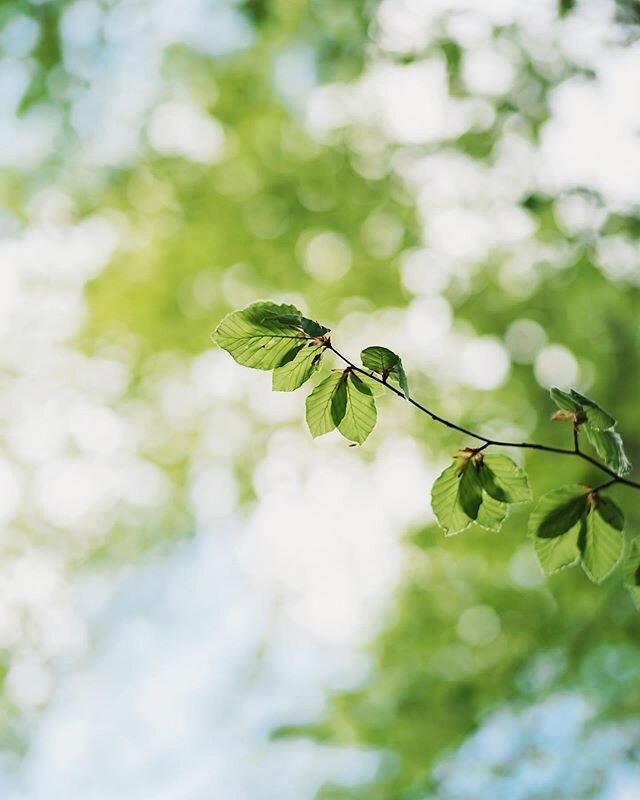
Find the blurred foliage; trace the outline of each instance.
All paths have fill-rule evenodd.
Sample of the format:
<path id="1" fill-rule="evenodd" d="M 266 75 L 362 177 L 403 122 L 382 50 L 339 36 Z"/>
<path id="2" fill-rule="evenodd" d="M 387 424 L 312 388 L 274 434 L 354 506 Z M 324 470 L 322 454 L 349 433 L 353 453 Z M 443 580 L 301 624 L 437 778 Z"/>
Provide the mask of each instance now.
<path id="1" fill-rule="evenodd" d="M 403 147 L 387 142 L 379 130 L 358 123 L 317 142 L 303 125 L 301 105 L 286 99 L 274 78 L 274 60 L 286 47 L 306 47 L 313 55 L 316 82 L 352 80 L 368 62 L 375 4 L 334 0 L 245 0 L 237 7 L 256 30 L 253 44 L 214 58 L 180 43 L 167 48 L 163 62 L 163 80 L 190 93 L 222 124 L 231 144 L 226 158 L 209 165 L 159 154 L 145 140 L 133 161 L 101 169 L 93 183 L 71 167 L 83 140 L 66 116 L 64 158 L 55 152 L 35 176 L 6 170 L 9 204 L 18 208 L 37 184 L 59 179 L 73 192 L 80 217 L 98 210 L 126 220 L 133 240 L 88 287 L 90 318 L 79 344 L 89 353 L 126 339 L 136 355 L 131 397 L 144 397 L 157 354 L 198 354 L 210 348 L 210 328 L 230 309 L 259 298 L 304 299 L 310 315 L 330 325 L 349 309 L 367 312 L 404 306 L 412 296 L 401 280 L 400 253 L 420 242 L 421 233 L 412 197 L 390 166 Z M 282 729 L 280 735 L 311 735 L 320 740 L 376 748 L 385 754 L 375 784 L 355 788 L 325 787 L 321 799 L 411 800 L 437 790 L 432 770 L 436 760 L 467 737 L 491 711 L 503 705 L 527 706 L 564 689 L 583 691 L 603 718 L 637 718 L 640 711 L 640 649 L 637 644 L 638 617 L 617 575 L 602 590 L 592 586 L 579 570 L 566 571 L 541 585 L 532 576 L 524 513 L 517 511 L 498 535 L 475 529 L 445 541 L 434 525 L 408 532 L 409 568 L 380 635 L 371 647 L 372 671 L 359 689 L 333 695 L 325 720 L 311 727 Z M 638 218 L 632 212 L 607 209 L 598 197 L 591 198 L 607 217 L 599 231 L 569 233 L 557 223 L 556 196 L 524 195 L 519 203 L 534 222 L 534 238 L 563 260 L 534 259 L 535 285 L 525 291 L 506 292 L 500 272 L 510 252 L 491 253 L 446 292 L 458 321 L 478 334 L 503 338 L 515 319 L 538 321 L 550 342 L 562 342 L 592 374 L 591 395 L 617 415 L 632 463 L 640 463 L 640 407 L 630 369 L 640 353 L 639 285 L 610 278 L 598 265 L 598 239 L 609 235 L 638 236 Z M 441 152 L 462 155 L 492 167 L 505 133 L 515 128 L 534 143 L 549 113 L 549 91 L 582 68 L 565 62 L 557 72 L 544 71 L 519 44 L 517 31 L 506 28 L 492 34 L 519 52 L 520 72 L 512 90 L 494 100 L 495 119 L 487 129 L 467 131 L 436 146 Z M 528 363 L 513 363 L 508 381 L 489 395 L 466 390 L 458 402 L 459 424 L 480 427 L 501 418 L 530 429 L 532 440 L 553 441 L 564 434 L 548 420 L 552 407 Z M 66 72 L 59 24 L 69 2 L 4 3 L 0 9 L 0 26 L 19 13 L 34 17 L 41 33 L 31 59 L 35 68 L 20 111 L 46 101 L 67 112 L 74 93 L 55 89 L 77 81 Z M 132 547 L 126 518 L 115 526 L 111 537 L 79 561 L 127 560 L 133 553 L 193 533 L 183 494 L 192 434 L 183 433 L 175 458 L 163 462 L 177 489 L 170 511 L 148 516 Z M 351 268 L 334 281 L 303 268 L 301 253 L 312 236 L 331 231 L 350 247 Z M 460 76 L 462 48 L 445 35 L 436 37 L 426 53 L 393 58 L 400 63 L 434 55 L 444 58 L 452 97 L 469 95 Z M 493 609 L 500 632 L 488 645 L 459 637 L 460 614 L 474 607 Z M 243 503 L 252 497 L 251 468 L 268 438 L 270 426 L 264 423 L 246 447 L 233 455 Z M 444 462 L 460 445 L 459 436 L 412 421 L 409 432 L 430 452 L 439 452 Z M 532 454 L 526 464 L 535 497 L 557 484 L 559 464 Z M 382 217 L 401 229 L 393 247 L 377 249 L 366 231 Z M 640 511 L 632 493 L 615 489 L 632 533 L 639 527 Z M 439 404 L 438 391 L 424 375 L 411 376 L 414 396 Z M 594 480 L 594 474 L 582 464 L 566 463 L 561 468 L 565 482 Z M 619 3 L 624 21 L 637 23 L 637 3 Z M 411 156 L 429 154 L 434 144 L 404 147 Z M 570 16 L 574 3 L 562 2 L 558 12 Z"/>

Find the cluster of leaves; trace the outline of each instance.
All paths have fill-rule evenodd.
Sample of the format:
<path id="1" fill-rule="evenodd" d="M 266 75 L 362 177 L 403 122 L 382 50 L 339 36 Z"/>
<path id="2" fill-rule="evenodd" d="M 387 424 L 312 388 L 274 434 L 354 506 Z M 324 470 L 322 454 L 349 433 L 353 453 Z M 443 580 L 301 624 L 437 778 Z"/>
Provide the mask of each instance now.
<path id="1" fill-rule="evenodd" d="M 552 388 L 550 394 L 559 409 L 552 417 L 556 421 L 571 422 L 577 431 L 583 430 L 588 441 L 607 465 L 620 475 L 627 474 L 631 469 L 631 465 L 624 451 L 623 442 L 619 433 L 615 430 L 616 420 L 593 401 L 572 389 L 568 393 L 558 388 Z"/>
<path id="2" fill-rule="evenodd" d="M 224 318 L 213 334 L 214 341 L 229 352 L 239 364 L 258 369 L 273 370 L 272 386 L 275 391 L 292 391 L 303 385 L 320 367 L 325 350 L 330 347 L 329 329 L 305 317 L 295 306 L 264 301 L 255 303 Z M 359 376 L 352 366 L 343 369 L 333 370 L 313 389 L 306 401 L 306 419 L 312 435 L 317 437 L 336 429 L 352 443 L 363 444 L 377 423 L 377 413 L 373 392 L 365 377 Z M 362 363 L 371 373 L 380 375 L 382 381 L 395 381 L 408 397 L 407 378 L 399 357 L 384 347 L 370 347 L 362 352 Z"/>
<path id="3" fill-rule="evenodd" d="M 474 522 L 489 530 L 499 531 L 507 515 L 509 505 L 530 500 L 530 491 L 525 473 L 508 457 L 500 454 L 488 454 L 468 448 L 461 451 L 454 461 L 436 480 L 432 489 L 432 507 L 439 524 L 447 536 L 462 531 Z"/>
<path id="4" fill-rule="evenodd" d="M 554 489 L 542 497 L 530 516 L 529 526 L 537 555 L 546 572 L 552 573 L 580 562 L 587 576 L 598 583 L 608 576 L 621 560 L 624 549 L 624 517 L 621 510 L 613 501 L 597 492 L 575 484 Z"/>
<path id="5" fill-rule="evenodd" d="M 529 533 L 542 568 L 547 575 L 579 563 L 590 580 L 598 583 L 604 580 L 622 560 L 625 552 L 624 516 L 618 505 L 596 488 L 572 483 L 543 494 L 529 516 Z M 303 385 L 320 368 L 325 351 L 331 348 L 330 329 L 304 316 L 295 306 L 261 301 L 226 316 L 213 333 L 213 339 L 239 363 L 256 369 L 273 370 L 272 386 L 275 391 L 292 391 Z M 433 513 L 446 536 L 461 532 L 474 522 L 485 529 L 499 532 L 511 506 L 532 500 L 526 473 L 507 455 L 485 452 L 491 441 L 482 446 L 462 449 L 434 483 L 431 496 Z M 306 399 L 306 420 L 314 438 L 336 429 L 352 443 L 362 444 L 374 428 L 378 416 L 371 382 L 391 386 L 395 393 L 409 399 L 408 380 L 400 357 L 383 346 L 373 346 L 361 351 L 362 368 L 349 363 L 345 369 L 332 369 L 313 389 Z M 620 434 L 615 430 L 616 420 L 592 400 L 576 392 L 552 388 L 551 395 L 559 410 L 552 419 L 572 423 L 576 435 L 582 431 L 606 466 L 620 477 L 631 469 Z M 631 542 L 625 566 L 625 581 L 640 609 L 640 539 Z"/>

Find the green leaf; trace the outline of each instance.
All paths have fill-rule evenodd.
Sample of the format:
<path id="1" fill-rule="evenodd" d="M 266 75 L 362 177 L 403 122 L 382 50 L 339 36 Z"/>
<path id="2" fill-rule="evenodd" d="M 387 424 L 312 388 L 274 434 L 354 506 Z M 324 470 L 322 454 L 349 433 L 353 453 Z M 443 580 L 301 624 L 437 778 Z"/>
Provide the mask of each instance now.
<path id="1" fill-rule="evenodd" d="M 627 474 L 631 469 L 631 464 L 625 453 L 622 439 L 619 433 L 614 430 L 603 430 L 595 429 L 588 425 L 584 426 L 585 435 L 596 451 L 606 464 L 618 474 Z"/>
<path id="2" fill-rule="evenodd" d="M 372 393 L 374 397 L 379 397 L 384 395 L 386 390 L 382 384 L 375 380 L 371 376 L 364 374 L 360 374 L 359 376 L 362 381 L 368 386 Z"/>
<path id="3" fill-rule="evenodd" d="M 343 371 L 334 371 L 316 386 L 307 398 L 306 403 L 306 418 L 311 434 L 315 438 L 331 431 L 341 422 L 345 414 L 347 402 L 347 396 L 346 383 Z"/>
<path id="4" fill-rule="evenodd" d="M 338 427 L 341 433 L 349 440 L 362 444 L 367 438 L 373 429 L 377 419 L 377 412 L 374 398 L 370 388 L 353 371 L 349 371 L 346 383 L 346 409 Z"/>
<path id="5" fill-rule="evenodd" d="M 460 471 L 461 464 L 454 462 L 441 473 L 433 484 L 431 495 L 432 508 L 440 526 L 447 535 L 455 534 L 465 529 L 471 524 L 472 520 L 465 512 L 459 502 L 459 491 L 461 478 Z"/>
<path id="6" fill-rule="evenodd" d="M 623 556 L 624 548 L 623 530 L 624 526 L 624 517 L 620 508 L 610 499 L 598 496 L 593 507 L 587 515 L 582 537 L 579 541 L 582 556 L 581 560 L 583 569 L 589 578 L 597 583 L 602 582 L 613 570 L 618 564 Z"/>
<path id="7" fill-rule="evenodd" d="M 292 391 L 298 388 L 310 378 L 320 365 L 324 348 L 317 346 L 304 345 L 291 355 L 291 359 L 281 366 L 274 369 L 272 376 L 272 387 L 274 391 Z"/>
<path id="8" fill-rule="evenodd" d="M 480 507 L 482 504 L 482 486 L 476 465 L 473 461 L 469 460 L 465 465 L 459 481 L 459 490 L 458 497 L 459 503 L 465 514 L 473 520 L 477 518 Z"/>
<path id="9" fill-rule="evenodd" d="M 387 348 L 380 346 L 372 346 L 364 349 L 361 353 L 361 360 L 364 367 L 374 372 L 383 374 L 385 373 L 389 374 L 401 361 L 400 357 Z"/>
<path id="10" fill-rule="evenodd" d="M 434 483 L 431 494 L 433 510 L 440 526 L 444 530 L 446 535 L 452 535 L 465 529 L 474 521 L 486 529 L 499 531 L 508 511 L 507 505 L 493 498 L 483 491 L 478 468 L 475 462 L 469 460 L 462 464 L 456 461 L 444 470 Z"/>
<path id="11" fill-rule="evenodd" d="M 526 474 L 509 457 L 499 454 L 488 454 L 483 457 L 479 467 L 480 478 L 484 491 L 493 498 L 503 503 L 518 503 L 530 500 L 531 495 Z"/>
<path id="12" fill-rule="evenodd" d="M 221 347 L 229 352 L 236 361 L 244 366 L 266 370 L 275 368 L 285 363 L 300 346 L 302 340 L 308 338 L 304 332 L 295 326 L 279 322 L 273 318 L 276 314 L 299 315 L 299 311 L 293 305 L 278 305 L 264 300 L 252 304 L 241 310 L 230 313 L 222 320 L 212 335 L 213 340 Z"/>
<path id="13" fill-rule="evenodd" d="M 546 539 L 560 536 L 574 527 L 585 514 L 587 509 L 587 492 L 580 485 L 571 484 L 551 491 L 541 497 L 531 514 L 529 520 L 529 532 L 533 537 Z"/>
<path id="14" fill-rule="evenodd" d="M 554 387 L 550 389 L 550 396 L 558 408 L 572 412 L 578 412 L 580 409 L 580 404 L 573 398 L 571 394 L 564 391 L 558 388 Z"/>
<path id="15" fill-rule="evenodd" d="M 621 436 L 614 428 L 616 422 L 615 418 L 601 408 L 597 403 L 572 389 L 567 393 L 554 387 L 550 392 L 553 400 L 562 409 L 577 414 L 579 426 L 584 430 L 587 439 L 606 464 L 618 474 L 625 474 L 630 471 L 631 465 L 625 453 Z"/>
<path id="16" fill-rule="evenodd" d="M 385 381 L 387 377 L 391 377 L 396 380 L 405 396 L 409 397 L 409 391 L 407 377 L 400 357 L 389 349 L 381 346 L 373 346 L 364 349 L 361 353 L 361 360 L 364 367 L 374 372 L 382 375 Z"/>
<path id="17" fill-rule="evenodd" d="M 553 538 L 545 538 L 535 537 L 534 542 L 534 548 L 545 575 L 551 575 L 575 564 L 580 560 L 580 551 L 578 543 L 580 532 L 585 522 L 581 518 L 576 524 L 564 533 Z"/>
<path id="18" fill-rule="evenodd" d="M 571 389 L 570 393 L 573 400 L 577 402 L 582 410 L 590 427 L 600 430 L 607 430 L 611 428 L 616 424 L 616 420 L 607 412 L 592 400 Z"/>
<path id="19" fill-rule="evenodd" d="M 310 337 L 314 338 L 322 336 L 331 330 L 321 325 L 316 321 L 307 318 L 303 316 L 298 312 L 297 314 L 267 314 L 265 320 L 279 323 L 285 326 L 296 328 L 304 332 Z"/>
<path id="20" fill-rule="evenodd" d="M 399 385 L 407 399 L 409 396 L 409 389 L 407 377 L 403 366 L 401 361 L 397 366 L 396 371 Z"/>
<path id="21" fill-rule="evenodd" d="M 480 506 L 476 520 L 477 524 L 489 530 L 495 531 L 499 531 L 508 513 L 508 505 L 495 499 L 485 492 L 483 492 L 483 497 L 481 506 Z"/>
<path id="22" fill-rule="evenodd" d="M 568 393 L 558 388 L 551 388 L 550 394 L 555 403 L 560 409 L 576 413 L 580 413 L 586 423 L 591 427 L 598 430 L 607 430 L 613 427 L 616 423 L 615 418 L 605 411 L 594 401 L 572 389 Z"/>
<path id="23" fill-rule="evenodd" d="M 530 532 L 534 537 L 534 547 L 544 570 L 548 575 L 581 560 L 583 569 L 590 579 L 598 583 L 608 576 L 622 558 L 624 547 L 623 531 L 624 519 L 621 510 L 612 500 L 593 493 L 589 494 L 581 486 L 569 485 L 552 491 L 542 497 L 530 517 L 529 526 Z"/>
<path id="24" fill-rule="evenodd" d="M 630 544 L 628 554 L 624 566 L 624 576 L 625 586 L 629 589 L 633 602 L 640 611 L 640 537 L 632 540 Z"/>

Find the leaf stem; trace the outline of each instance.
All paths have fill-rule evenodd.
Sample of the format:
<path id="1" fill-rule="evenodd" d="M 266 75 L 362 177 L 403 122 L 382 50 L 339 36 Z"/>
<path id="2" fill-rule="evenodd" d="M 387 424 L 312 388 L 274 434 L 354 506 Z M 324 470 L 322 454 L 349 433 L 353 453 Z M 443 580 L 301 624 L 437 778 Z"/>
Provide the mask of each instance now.
<path id="1" fill-rule="evenodd" d="M 399 397 L 407 401 L 423 413 L 429 416 L 433 421 L 484 443 L 480 449 L 491 446 L 498 446 L 509 448 L 527 449 L 576 457 L 587 462 L 613 479 L 596 488 L 601 490 L 618 483 L 635 489 L 640 490 L 640 483 L 618 475 L 611 469 L 596 459 L 580 450 L 578 440 L 578 432 L 574 429 L 574 449 L 562 448 L 538 443 L 526 442 L 514 442 L 491 439 L 454 423 L 438 415 L 411 397 L 405 397 L 404 393 L 372 373 L 357 366 L 335 348 L 331 342 L 327 340 L 325 347 L 331 351 L 354 371 L 363 375 L 385 387 Z"/>

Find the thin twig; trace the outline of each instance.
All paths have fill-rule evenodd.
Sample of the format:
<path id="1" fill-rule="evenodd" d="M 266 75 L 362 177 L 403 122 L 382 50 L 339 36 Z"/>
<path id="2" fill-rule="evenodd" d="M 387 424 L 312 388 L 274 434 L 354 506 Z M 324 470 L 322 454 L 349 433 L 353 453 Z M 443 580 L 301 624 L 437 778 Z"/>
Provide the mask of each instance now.
<path id="1" fill-rule="evenodd" d="M 613 485 L 618 482 L 619 482 L 619 478 L 616 477 L 596 487 L 595 487 L 593 491 L 597 492 L 607 488 L 612 485 Z"/>
<path id="2" fill-rule="evenodd" d="M 341 353 L 335 349 L 331 343 L 327 342 L 324 346 L 331 351 L 354 371 L 363 375 L 385 387 L 399 397 L 407 401 L 436 422 L 484 443 L 481 449 L 490 446 L 498 446 L 508 448 L 528 449 L 576 457 L 587 462 L 602 472 L 610 476 L 611 480 L 596 488 L 600 490 L 616 484 L 621 484 L 640 490 L 640 483 L 620 476 L 614 471 L 591 456 L 581 451 L 578 442 L 578 432 L 574 429 L 574 449 L 560 448 L 539 443 L 503 441 L 489 438 L 458 425 L 438 415 L 411 397 L 405 397 L 404 393 L 372 373 L 357 366 Z"/>

